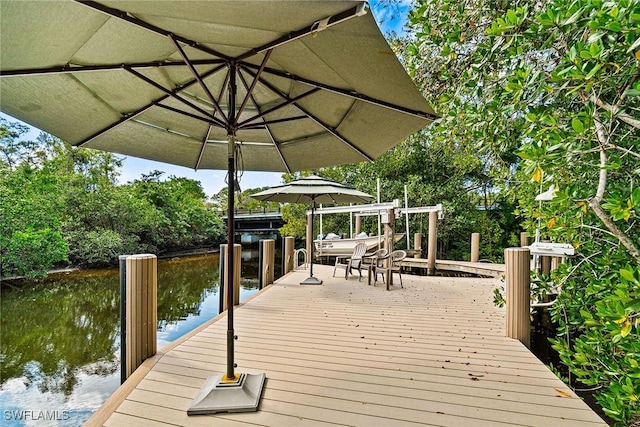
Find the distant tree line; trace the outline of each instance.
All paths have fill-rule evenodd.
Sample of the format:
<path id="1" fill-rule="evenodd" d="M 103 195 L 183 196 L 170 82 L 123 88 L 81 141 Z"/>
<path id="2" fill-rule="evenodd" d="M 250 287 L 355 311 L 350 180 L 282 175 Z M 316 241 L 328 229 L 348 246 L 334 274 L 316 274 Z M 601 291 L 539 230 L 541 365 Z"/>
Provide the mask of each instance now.
<path id="1" fill-rule="evenodd" d="M 209 204 L 199 182 L 187 178 L 170 177 L 163 179 L 162 172 L 154 171 L 128 184 L 117 185 L 117 177 L 123 160 L 113 154 L 89 149 L 73 149 L 63 141 L 43 133 L 34 141 L 27 141 L 21 138 L 27 131 L 27 127 L 1 120 L 0 125 L 0 239 L 0 265 L 2 277 L 42 275 L 50 268 L 69 265 L 84 266 L 101 266 L 116 263 L 119 255 L 137 253 L 164 253 L 217 244 L 224 240 L 224 226 L 218 214 Z"/>

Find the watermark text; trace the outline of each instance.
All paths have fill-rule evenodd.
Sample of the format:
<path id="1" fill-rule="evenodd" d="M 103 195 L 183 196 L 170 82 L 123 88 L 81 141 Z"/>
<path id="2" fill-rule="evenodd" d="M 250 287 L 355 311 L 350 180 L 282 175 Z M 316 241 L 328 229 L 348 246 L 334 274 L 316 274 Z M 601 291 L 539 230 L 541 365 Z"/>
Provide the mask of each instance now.
<path id="1" fill-rule="evenodd" d="M 65 410 L 5 410 L 3 413 L 3 417 L 5 421 L 66 421 L 70 419 L 69 411 Z"/>

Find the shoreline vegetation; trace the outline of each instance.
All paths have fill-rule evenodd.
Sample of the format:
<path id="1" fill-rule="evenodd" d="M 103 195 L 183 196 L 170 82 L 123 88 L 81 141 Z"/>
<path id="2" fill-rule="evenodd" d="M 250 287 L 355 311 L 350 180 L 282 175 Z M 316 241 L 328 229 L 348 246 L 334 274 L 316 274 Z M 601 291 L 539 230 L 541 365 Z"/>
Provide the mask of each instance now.
<path id="1" fill-rule="evenodd" d="M 46 272 L 44 276 L 39 277 L 19 276 L 8 277 L 0 276 L 0 283 L 9 284 L 22 281 L 31 281 L 41 279 L 47 279 L 52 276 L 68 274 L 84 271 L 98 270 L 104 268 L 111 268 L 119 266 L 117 260 L 110 265 L 97 267 L 91 266 L 81 267 L 83 266 L 71 266 L 51 269 Z M 157 256 L 158 260 L 164 260 L 177 259 L 187 257 L 191 257 L 214 254 L 219 253 L 221 249 L 212 247 L 208 247 L 189 250 L 184 250 L 172 252 L 168 252 Z"/>

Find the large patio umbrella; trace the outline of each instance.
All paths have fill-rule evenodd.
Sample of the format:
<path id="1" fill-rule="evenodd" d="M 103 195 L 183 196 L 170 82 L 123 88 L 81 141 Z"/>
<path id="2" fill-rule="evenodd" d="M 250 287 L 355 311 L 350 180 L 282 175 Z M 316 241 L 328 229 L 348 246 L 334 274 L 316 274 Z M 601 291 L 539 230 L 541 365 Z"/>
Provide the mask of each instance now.
<path id="1" fill-rule="evenodd" d="M 326 1 L 167 1 L 111 0 L 91 1 L 57 0 L 45 2 L 0 0 L 0 106 L 2 111 L 61 138 L 77 147 L 87 147 L 199 169 L 226 169 L 228 173 L 228 244 L 232 247 L 234 234 L 233 199 L 237 170 L 278 171 L 290 172 L 375 159 L 407 136 L 435 120 L 434 113 L 410 79 L 381 34 L 365 2 L 344 0 Z M 227 367 L 215 390 L 229 390 L 245 380 L 234 372 L 233 292 L 228 292 Z M 229 251 L 228 283 L 233 283 L 233 255 Z M 241 405 L 221 405 L 220 411 L 247 410 Z M 256 399 L 247 408 L 255 411 L 264 379 L 263 374 Z"/>
<path id="2" fill-rule="evenodd" d="M 252 197 L 262 201 L 274 201 L 288 203 L 307 203 L 311 202 L 311 229 L 313 234 L 314 211 L 317 203 L 327 204 L 367 202 L 373 200 L 374 197 L 358 190 L 347 187 L 334 181 L 319 177 L 315 175 L 297 180 L 282 186 L 278 186 L 250 195 Z M 313 256 L 314 246 L 312 242 L 310 257 L 310 277 L 302 281 L 300 285 L 317 284 L 322 284 L 322 280 L 318 279 L 313 276 Z"/>

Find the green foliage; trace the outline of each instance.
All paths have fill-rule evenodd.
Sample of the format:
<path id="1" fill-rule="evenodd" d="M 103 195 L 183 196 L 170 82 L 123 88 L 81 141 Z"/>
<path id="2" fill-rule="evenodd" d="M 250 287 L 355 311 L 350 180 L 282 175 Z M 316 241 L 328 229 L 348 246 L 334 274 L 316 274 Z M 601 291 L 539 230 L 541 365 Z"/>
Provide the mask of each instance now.
<path id="1" fill-rule="evenodd" d="M 15 275 L 34 276 L 44 274 L 57 261 L 64 261 L 66 257 L 67 248 L 59 231 L 55 231 L 48 228 L 37 229 L 39 230 L 27 229 L 23 231 L 16 230 L 5 239 L 8 243 L 6 248 L 3 248 L 3 254 L 2 268 L 6 274 Z M 33 269 L 32 266 L 37 266 L 37 269 Z"/>
<path id="2" fill-rule="evenodd" d="M 18 162 L 17 153 L 29 144 L 20 144 L 13 142 L 26 129 L 1 121 L 0 126 L 2 137 L 1 151 L 6 155 L 5 160 L 0 162 L 0 247 L 0 273 L 4 276 L 35 276 L 42 275 L 56 263 L 65 261 L 67 248 L 61 232 L 62 217 L 61 213 L 62 199 L 56 196 L 64 186 L 64 181 L 57 176 L 49 165 L 40 167 L 30 162 Z M 31 155 L 45 155 L 43 151 Z"/>
<path id="3" fill-rule="evenodd" d="M 605 2 L 598 0 L 499 1 L 453 2 L 449 0 L 417 1 L 410 19 L 417 36 L 408 49 L 407 63 L 442 117 L 430 137 L 447 141 L 451 146 L 474 147 L 503 196 L 510 199 L 530 236 L 537 227 L 543 239 L 571 243 L 578 249 L 577 257 L 552 275 L 550 286 L 562 286 L 554 314 L 561 327 L 556 345 L 562 360 L 579 381 L 599 388 L 597 399 L 611 418 L 626 424 L 639 409 L 635 363 L 640 350 L 634 313 L 638 284 L 628 278 L 640 261 L 640 230 L 637 209 L 638 198 L 640 121 L 636 118 L 639 105 L 640 3 L 636 0 Z M 535 202 L 535 196 L 553 185 L 556 191 L 552 201 Z"/>
<path id="4" fill-rule="evenodd" d="M 261 187 L 248 189 L 234 195 L 234 206 L 236 210 L 250 210 L 271 209 L 275 209 L 279 208 L 279 203 L 275 202 L 266 202 L 255 199 L 249 196 L 258 192 L 268 189 L 270 187 Z M 225 187 L 212 197 L 212 205 L 213 209 L 226 214 L 228 203 L 228 188 Z"/>
<path id="5" fill-rule="evenodd" d="M 162 172 L 156 171 L 132 182 L 132 189 L 135 197 L 150 202 L 152 208 L 155 228 L 147 231 L 156 236 L 157 249 L 161 252 L 213 244 L 222 238 L 223 225 L 218 213 L 204 205 L 205 196 L 200 184 L 196 181 L 184 178 L 172 177 L 165 181 L 161 181 Z"/>
<path id="6" fill-rule="evenodd" d="M 0 229 L 1 272 L 3 276 L 43 275 L 54 266 L 69 262 L 75 265 L 104 265 L 116 263 L 119 255 L 146 252 L 158 253 L 216 244 L 222 240 L 223 224 L 217 212 L 205 203 L 206 198 L 198 181 L 173 177 L 161 181 L 162 172 L 153 172 L 128 185 L 116 185 L 121 160 L 112 154 L 88 149 L 74 149 L 56 138 L 43 134 L 35 141 L 23 141 L 19 139 L 27 128 L 3 120 L 0 124 L 0 216 L 3 225 Z"/>
<path id="7" fill-rule="evenodd" d="M 286 204 L 281 209 L 281 214 L 283 219 L 286 223 L 279 231 L 282 236 L 290 236 L 302 239 L 306 238 L 306 212 L 309 208 L 309 206 L 302 204 Z"/>
<path id="8" fill-rule="evenodd" d="M 570 343 L 562 337 L 552 340 L 554 348 L 559 352 L 561 359 L 580 382 L 587 385 L 604 387 L 607 391 L 595 396 L 609 417 L 618 420 L 626 420 L 632 414 L 640 412 L 640 288 L 640 268 L 627 265 L 617 271 L 611 270 L 604 276 L 599 276 L 598 281 L 590 280 L 575 302 L 563 296 L 563 305 L 556 310 L 554 315 L 558 317 L 567 316 L 564 333 L 576 336 Z"/>

